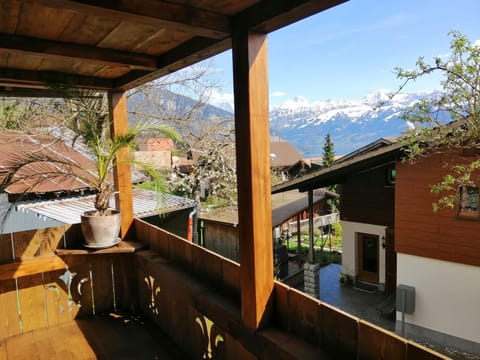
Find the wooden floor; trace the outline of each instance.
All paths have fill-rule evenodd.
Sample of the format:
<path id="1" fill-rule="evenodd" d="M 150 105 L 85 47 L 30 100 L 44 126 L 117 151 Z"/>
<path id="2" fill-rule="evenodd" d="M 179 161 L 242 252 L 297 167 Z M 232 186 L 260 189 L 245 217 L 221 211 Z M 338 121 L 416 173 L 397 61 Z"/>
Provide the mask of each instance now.
<path id="1" fill-rule="evenodd" d="M 150 323 L 145 323 L 141 318 L 116 314 L 110 314 L 85 318 L 70 322 L 57 327 L 38 330 L 12 337 L 0 342 L 0 360 L 9 359 L 44 359 L 48 360 L 59 359 L 65 360 L 84 359 L 160 359 L 164 360 L 183 359 L 188 359 L 171 341 Z"/>

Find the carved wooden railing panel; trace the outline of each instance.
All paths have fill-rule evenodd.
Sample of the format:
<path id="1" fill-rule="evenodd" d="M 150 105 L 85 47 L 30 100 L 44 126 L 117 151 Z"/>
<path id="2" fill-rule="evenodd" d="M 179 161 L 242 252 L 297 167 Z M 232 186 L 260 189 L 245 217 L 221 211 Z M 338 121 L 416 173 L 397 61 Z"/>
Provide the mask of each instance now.
<path id="1" fill-rule="evenodd" d="M 140 308 L 147 314 L 173 339 L 197 358 L 210 359 L 238 358 L 240 353 L 244 359 L 299 359 L 310 358 L 323 359 L 330 358 L 337 359 L 354 358 L 369 359 L 442 359 L 446 357 L 346 313 L 281 283 L 275 281 L 272 315 L 265 328 L 255 333 L 250 332 L 242 325 L 239 303 L 240 265 L 137 219 L 134 224 L 138 239 L 149 245 L 151 250 L 135 253 Z"/>
<path id="2" fill-rule="evenodd" d="M 72 320 L 80 316 L 94 314 L 118 308 L 128 308 L 135 302 L 135 296 L 130 289 L 135 287 L 135 278 L 131 269 L 133 249 L 122 248 L 114 250 L 118 253 L 100 255 L 83 250 L 77 246 L 83 242 L 78 226 L 65 226 L 8 234 L 0 236 L 0 340 L 41 328 L 55 326 Z M 66 250 L 67 246 L 79 248 L 79 250 Z"/>

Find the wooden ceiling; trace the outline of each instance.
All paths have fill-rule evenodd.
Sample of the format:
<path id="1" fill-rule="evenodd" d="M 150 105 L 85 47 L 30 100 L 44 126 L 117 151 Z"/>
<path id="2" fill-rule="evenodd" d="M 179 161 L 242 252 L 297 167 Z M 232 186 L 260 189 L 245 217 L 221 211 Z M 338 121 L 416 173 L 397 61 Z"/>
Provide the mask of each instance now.
<path id="1" fill-rule="evenodd" d="M 347 0 L 173 0 L 169 1 L 147 0 L 102 1 L 92 0 L 71 1 L 67 0 L 0 0 L 0 95 L 38 95 L 45 90 L 46 84 L 65 84 L 101 90 L 124 91 L 222 52 L 230 48 L 232 32 L 244 29 L 267 33 L 334 6 Z"/>

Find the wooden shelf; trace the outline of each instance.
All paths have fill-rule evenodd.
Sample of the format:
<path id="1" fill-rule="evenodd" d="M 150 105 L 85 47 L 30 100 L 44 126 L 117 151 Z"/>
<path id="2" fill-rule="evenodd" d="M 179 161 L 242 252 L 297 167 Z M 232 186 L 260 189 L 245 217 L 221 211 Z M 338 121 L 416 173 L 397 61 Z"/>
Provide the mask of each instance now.
<path id="1" fill-rule="evenodd" d="M 71 249 L 56 249 L 54 253 L 60 256 L 65 255 L 77 255 L 96 254 L 100 255 L 105 254 L 130 253 L 146 248 L 144 244 L 138 242 L 128 241 L 122 241 L 114 246 L 109 248 L 101 249 L 92 249 L 84 247 L 73 248 Z"/>
<path id="2" fill-rule="evenodd" d="M 27 276 L 44 272 L 48 272 L 67 268 L 66 264 L 60 257 L 56 256 L 48 256 L 46 257 L 42 257 L 31 259 L 8 263 L 0 265 L 0 280 L 9 280 L 13 279 Z"/>

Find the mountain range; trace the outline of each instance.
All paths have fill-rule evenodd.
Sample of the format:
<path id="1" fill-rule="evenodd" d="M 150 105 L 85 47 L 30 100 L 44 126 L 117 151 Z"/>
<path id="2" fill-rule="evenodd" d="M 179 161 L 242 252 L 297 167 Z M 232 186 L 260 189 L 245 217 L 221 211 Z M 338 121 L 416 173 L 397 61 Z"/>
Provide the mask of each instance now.
<path id="1" fill-rule="evenodd" d="M 311 102 L 300 96 L 286 101 L 279 106 L 270 110 L 270 131 L 273 138 L 280 138 L 289 142 L 299 150 L 305 158 L 313 158 L 322 156 L 326 134 L 330 134 L 337 155 L 344 155 L 380 138 L 398 136 L 407 129 L 408 123 L 400 118 L 404 111 L 423 97 L 433 95 L 422 93 L 400 93 L 391 98 L 389 90 L 377 90 L 360 99 L 346 100 L 331 100 Z M 161 99 L 163 108 L 178 115 L 185 112 L 196 104 L 194 99 L 163 90 L 156 99 Z M 223 102 L 218 104 L 214 101 L 202 107 L 201 112 L 197 114 L 197 121 L 206 121 L 213 117 L 227 118 L 233 116 L 233 104 Z M 141 102 L 139 98 L 134 97 L 132 103 Z M 142 104 L 144 109 L 149 105 Z"/>
<path id="2" fill-rule="evenodd" d="M 344 155 L 380 138 L 385 137 L 394 137 L 398 136 L 407 129 L 408 125 L 401 117 L 405 110 L 427 94 L 398 94 L 391 99 L 388 90 L 378 90 L 360 99 L 352 100 L 329 100 L 310 103 L 303 98 L 298 97 L 284 103 L 270 112 L 270 125 L 272 134 L 287 140 L 300 150 L 305 158 L 317 157 L 322 155 L 326 135 L 330 134 L 336 154 Z"/>
<path id="3" fill-rule="evenodd" d="M 422 98 L 429 95 L 424 93 L 398 94 L 391 98 L 389 90 L 377 90 L 360 99 L 348 100 L 331 100 L 311 102 L 302 97 L 296 97 L 270 110 L 270 130 L 272 136 L 288 141 L 298 149 L 305 158 L 313 158 L 322 156 L 326 134 L 331 135 L 336 155 L 344 155 L 380 138 L 385 137 L 396 137 L 406 130 L 409 124 L 400 117 L 404 111 Z"/>

